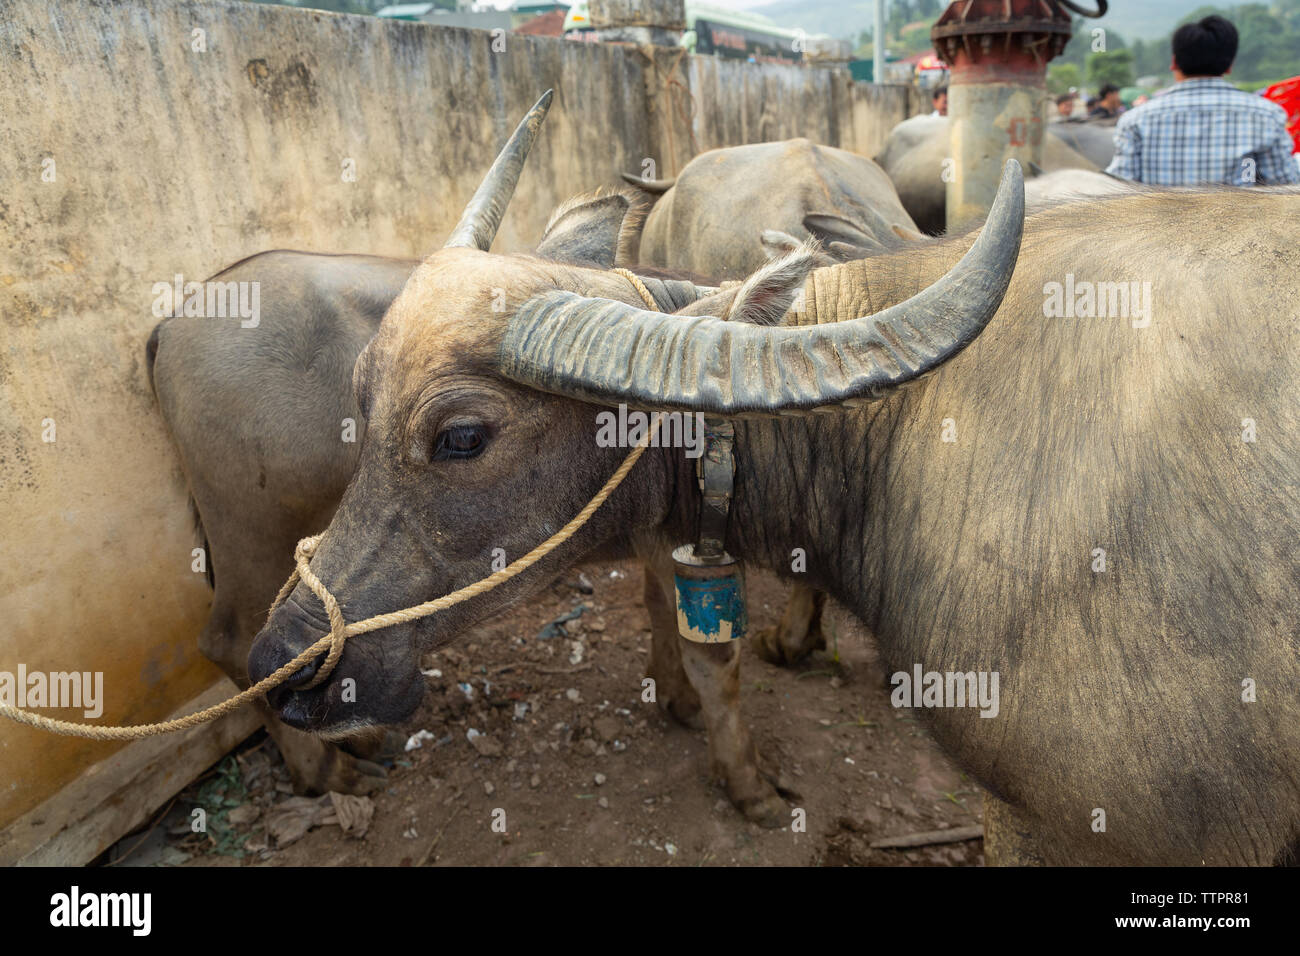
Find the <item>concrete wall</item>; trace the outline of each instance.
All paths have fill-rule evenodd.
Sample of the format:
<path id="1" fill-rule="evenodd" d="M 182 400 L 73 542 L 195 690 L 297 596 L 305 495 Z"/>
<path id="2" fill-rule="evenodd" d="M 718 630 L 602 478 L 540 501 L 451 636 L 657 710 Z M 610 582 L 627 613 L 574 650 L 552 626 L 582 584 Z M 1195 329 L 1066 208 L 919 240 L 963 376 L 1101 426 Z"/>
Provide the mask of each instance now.
<path id="1" fill-rule="evenodd" d="M 216 674 L 198 655 L 194 639 L 208 610 L 209 588 L 191 569 L 194 538 L 183 483 L 146 380 L 143 346 L 154 323 L 152 286 L 179 274 L 196 281 L 253 252 L 276 247 L 413 256 L 439 246 L 514 123 L 546 87 L 555 87 L 556 101 L 496 244 L 505 251 L 531 246 L 555 204 L 656 156 L 663 176 L 698 149 L 800 135 L 873 155 L 891 125 L 908 114 L 908 91 L 855 86 L 844 73 L 727 63 L 619 47 L 510 35 L 502 52 L 493 52 L 489 33 L 217 0 L 194 4 L 160 0 L 0 0 L 0 592 L 0 669 L 103 671 L 107 701 L 101 722 L 157 720 L 210 685 Z M 58 738 L 0 722 L 0 827 L 36 805 L 116 749 L 113 745 Z M 42 441 L 45 420 L 55 422 L 55 442 Z"/>
<path id="2" fill-rule="evenodd" d="M 754 64 L 705 56 L 686 58 L 686 80 L 695 105 L 693 133 L 700 150 L 801 137 L 873 157 L 881 150 L 890 130 L 909 115 L 909 90 L 905 87 L 877 87 L 853 81 L 846 68 L 810 69 L 769 64 Z"/>

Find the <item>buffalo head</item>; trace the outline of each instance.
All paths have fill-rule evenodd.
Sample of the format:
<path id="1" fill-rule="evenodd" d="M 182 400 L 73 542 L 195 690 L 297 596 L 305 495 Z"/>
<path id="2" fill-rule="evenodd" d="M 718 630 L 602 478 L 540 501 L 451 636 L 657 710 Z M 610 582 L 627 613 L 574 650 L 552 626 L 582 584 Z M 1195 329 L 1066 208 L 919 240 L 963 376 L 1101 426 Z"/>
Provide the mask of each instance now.
<path id="1" fill-rule="evenodd" d="M 964 258 L 937 283 L 881 313 L 808 326 L 777 324 L 817 259 L 813 247 L 803 247 L 764 268 L 740 286 L 701 299 L 675 315 L 645 310 L 633 285 L 614 271 L 486 251 L 523 160 L 502 154 L 449 242 L 416 269 L 355 366 L 354 388 L 368 423 L 357 472 L 312 559 L 311 567 L 353 621 L 419 604 L 485 578 L 500 551 L 512 562 L 554 533 L 588 503 L 629 452 L 597 441 L 599 412 L 622 403 L 637 409 L 733 416 L 796 415 L 864 403 L 937 367 L 974 340 L 1000 305 L 1018 254 L 1023 217 L 1023 186 L 1017 165 L 1010 163 L 985 228 Z M 632 538 L 673 522 L 687 526 L 698 495 L 682 448 L 653 448 L 579 533 L 532 568 L 501 586 L 431 617 L 353 637 L 327 680 L 308 688 L 319 664 L 311 664 L 271 695 L 271 703 L 291 725 L 335 736 L 409 717 L 423 696 L 418 658 L 473 623 L 541 588 L 567 567 L 586 559 L 628 554 Z M 250 677 L 260 680 L 328 633 L 328 622 L 316 596 L 300 583 L 259 634 L 249 658 Z"/>

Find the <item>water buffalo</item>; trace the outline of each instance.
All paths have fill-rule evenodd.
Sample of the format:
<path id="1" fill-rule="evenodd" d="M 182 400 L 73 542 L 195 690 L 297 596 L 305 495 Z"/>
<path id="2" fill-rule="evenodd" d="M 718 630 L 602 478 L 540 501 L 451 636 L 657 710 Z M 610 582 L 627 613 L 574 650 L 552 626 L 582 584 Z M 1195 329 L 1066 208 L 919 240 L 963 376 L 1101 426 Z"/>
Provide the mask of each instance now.
<path id="1" fill-rule="evenodd" d="M 148 347 L 148 367 L 165 421 L 178 448 L 205 539 L 214 594 L 213 610 L 199 640 L 203 653 L 245 687 L 248 651 L 278 588 L 292 567 L 287 558 L 297 541 L 325 527 L 355 469 L 366 424 L 351 393 L 352 366 L 418 261 L 369 256 L 325 255 L 281 250 L 252 256 L 220 273 L 210 281 L 259 283 L 262 314 L 257 329 L 243 329 L 237 319 L 166 319 L 155 328 Z M 679 722 L 708 728 L 714 764 L 740 810 L 751 818 L 773 825 L 789 819 L 775 786 L 776 772 L 760 770 L 755 748 L 738 714 L 738 689 L 728 689 L 726 674 L 699 678 L 699 688 L 684 669 L 670 590 L 648 599 L 653 638 L 648 672 L 657 679 L 659 703 Z M 567 201 L 552 216 L 533 254 L 544 260 L 610 267 L 629 265 L 647 205 L 642 195 L 605 189 Z M 289 728 L 264 711 L 265 723 L 281 748 L 298 788 L 310 791 L 365 791 L 383 782 L 384 770 L 372 760 L 375 740 L 344 741 L 350 752 Z M 489 174 L 482 195 L 504 195 L 503 184 L 514 183 L 545 108 L 527 118 L 502 154 L 503 174 Z M 692 283 L 644 275 L 642 281 L 665 309 L 673 310 L 701 294 Z M 647 554 L 646 566 L 663 574 L 667 555 Z"/>
<path id="2" fill-rule="evenodd" d="M 281 583 L 293 566 L 285 559 L 297 541 L 326 525 L 355 469 L 365 424 L 351 393 L 353 364 L 419 260 L 276 250 L 245 258 L 209 281 L 257 283 L 262 311 L 256 328 L 243 328 L 237 318 L 166 318 L 151 332 L 146 362 L 164 420 L 178 449 L 208 554 L 208 573 L 214 588 L 213 608 L 200 638 L 201 650 L 241 686 L 247 686 L 246 664 L 249 648 Z M 623 263 L 645 212 L 635 194 L 604 191 L 570 201 L 556 211 L 536 251 L 543 258 L 592 262 L 608 267 Z M 285 726 L 266 712 L 266 722 L 301 790 L 362 791 L 380 783 L 383 768 Z M 531 114 L 501 156 L 502 168 L 488 177 L 497 189 L 516 178 L 541 117 Z M 672 297 L 690 284 L 650 282 L 656 291 Z M 373 741 L 348 744 L 362 754 L 371 754 Z"/>
<path id="3" fill-rule="evenodd" d="M 1105 121 L 1067 120 L 1047 124 L 1047 132 L 1076 153 L 1086 158 L 1089 163 L 1100 169 L 1105 169 L 1113 159 L 1115 147 L 1115 120 Z"/>
<path id="4" fill-rule="evenodd" d="M 903 207 L 886 172 L 869 159 L 850 152 L 798 139 L 715 149 L 694 157 L 673 181 L 648 181 L 625 174 L 624 179 L 635 186 L 663 194 L 646 217 L 639 252 L 641 262 L 668 269 L 689 271 L 722 280 L 743 278 L 757 271 L 771 256 L 761 240 L 765 231 L 783 233 L 800 240 L 813 236 L 827 246 L 842 242 L 867 254 L 895 244 L 899 238 L 921 238 L 916 225 Z"/>
<path id="5" fill-rule="evenodd" d="M 949 118 L 925 115 L 911 118 L 894 127 L 876 161 L 885 171 L 896 188 L 900 201 L 920 229 L 927 234 L 938 235 L 946 231 L 946 182 L 943 177 L 945 159 L 951 155 L 949 143 Z M 1043 171 L 1049 172 L 1061 169 L 1098 170 L 1097 165 L 1071 147 L 1052 131 L 1060 124 L 1049 124 L 1044 143 Z"/>
<path id="6" fill-rule="evenodd" d="M 1100 172 L 1078 169 L 1063 169 L 1041 175 L 1028 180 L 1025 187 L 1026 209 L 1031 213 L 1057 203 L 1092 199 L 1138 192 L 1148 188 Z"/>
<path id="7" fill-rule="evenodd" d="M 1288 397 L 1300 377 L 1300 330 L 1279 308 L 1298 297 L 1300 193 L 1203 192 L 1097 199 L 1094 228 L 1084 233 L 1067 205 L 1031 216 L 1014 162 L 977 240 L 960 235 L 814 271 L 807 281 L 805 307 L 822 325 L 767 328 L 744 322 L 723 293 L 663 316 L 638 308 L 618 275 L 454 245 L 432 253 L 413 274 L 358 361 L 354 386 L 369 422 L 359 466 L 310 564 L 353 621 L 417 604 L 483 578 L 483 548 L 531 549 L 578 513 L 626 457 L 594 441 L 597 412 L 616 404 L 732 417 L 736 426 L 736 488 L 726 548 L 743 560 L 782 572 L 794 547 L 806 549 L 811 577 L 871 629 L 901 694 L 896 702 L 917 708 L 941 746 L 985 791 L 988 859 L 1047 863 L 1262 864 L 1294 860 L 1300 830 L 1300 419 Z M 562 547 L 508 583 L 445 612 L 352 638 L 323 681 L 318 658 L 272 696 L 285 720 L 317 733 L 343 735 L 399 716 L 419 685 L 418 653 L 543 586 L 565 566 L 641 537 L 690 541 L 699 500 L 692 465 L 672 449 L 650 449 L 590 521 Z M 249 675 L 262 678 L 326 632 L 315 595 L 301 583 L 271 617 L 251 649 Z M 1079 284 L 1150 282 L 1130 315 L 1059 313 L 1063 284 L 1098 314 Z M 978 675 L 1001 702 L 970 707 Z M 505 310 L 493 311 L 493 289 L 505 284 Z M 343 701 L 340 686 L 356 680 L 356 701 Z"/>

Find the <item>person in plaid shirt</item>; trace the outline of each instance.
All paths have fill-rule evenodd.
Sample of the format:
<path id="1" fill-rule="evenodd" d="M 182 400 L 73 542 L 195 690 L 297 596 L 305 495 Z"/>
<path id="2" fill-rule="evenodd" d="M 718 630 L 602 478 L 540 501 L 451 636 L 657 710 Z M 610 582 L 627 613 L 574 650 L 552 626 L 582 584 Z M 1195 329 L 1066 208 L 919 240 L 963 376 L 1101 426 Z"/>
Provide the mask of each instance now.
<path id="1" fill-rule="evenodd" d="M 1178 28 L 1172 39 L 1174 88 L 1123 115 L 1116 126 L 1114 159 L 1105 171 L 1116 177 L 1152 185 L 1185 186 L 1209 183 L 1239 186 L 1300 183 L 1300 172 L 1292 155 L 1293 144 L 1286 128 L 1286 112 L 1275 103 L 1239 90 L 1222 77 L 1228 73 L 1237 51 L 1238 37 L 1235 27 L 1223 17 L 1211 16 Z"/>

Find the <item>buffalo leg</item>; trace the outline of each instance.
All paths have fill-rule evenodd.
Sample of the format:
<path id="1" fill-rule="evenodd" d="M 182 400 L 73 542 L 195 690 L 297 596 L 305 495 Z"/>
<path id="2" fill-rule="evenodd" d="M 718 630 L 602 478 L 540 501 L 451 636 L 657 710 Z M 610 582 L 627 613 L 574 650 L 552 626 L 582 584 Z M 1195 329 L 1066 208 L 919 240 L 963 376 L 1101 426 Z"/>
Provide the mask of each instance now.
<path id="1" fill-rule="evenodd" d="M 711 765 L 721 779 L 731 801 L 746 818 L 767 827 L 779 827 L 791 823 L 790 810 L 771 781 L 760 769 L 758 752 L 741 716 L 739 692 L 740 642 L 733 641 L 722 644 L 702 644 L 681 640 L 681 655 L 686 674 L 699 693 L 708 735 Z"/>
<path id="2" fill-rule="evenodd" d="M 754 650 L 761 658 L 777 666 L 790 666 L 802 660 L 814 651 L 827 647 L 822 625 L 826 597 L 824 593 L 802 584 L 795 583 L 792 588 L 780 621 L 774 626 L 755 633 Z"/>
<path id="3" fill-rule="evenodd" d="M 703 729 L 704 723 L 700 715 L 701 703 L 699 695 L 683 669 L 675 608 L 675 597 L 671 590 L 666 591 L 660 574 L 647 562 L 644 566 L 644 599 L 650 621 L 652 636 L 652 647 L 648 673 L 655 681 L 657 703 L 679 723 L 697 729 Z M 671 571 L 665 579 L 671 584 Z"/>
<path id="4" fill-rule="evenodd" d="M 770 775 L 763 768 L 755 746 L 741 716 L 739 686 L 740 642 L 705 646 L 682 639 L 678 633 L 672 564 L 666 553 L 650 548 L 643 550 L 645 570 L 645 598 L 651 621 L 653 648 L 649 673 L 655 677 L 657 701 L 682 723 L 703 724 L 708 734 L 711 769 L 722 781 L 732 803 L 748 819 L 765 826 L 778 827 L 790 823 L 790 813 Z"/>

